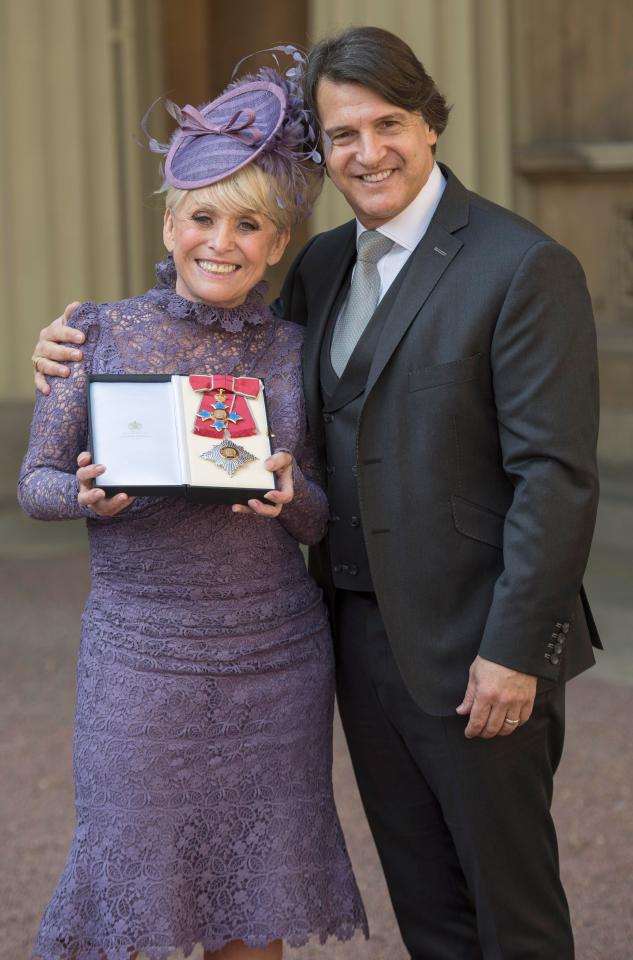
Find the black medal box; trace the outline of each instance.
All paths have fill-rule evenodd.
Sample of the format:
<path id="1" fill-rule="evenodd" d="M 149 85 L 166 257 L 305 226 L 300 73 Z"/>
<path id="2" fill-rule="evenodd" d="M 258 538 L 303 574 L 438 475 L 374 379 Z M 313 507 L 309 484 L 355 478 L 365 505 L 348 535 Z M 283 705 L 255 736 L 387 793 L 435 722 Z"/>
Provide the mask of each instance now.
<path id="1" fill-rule="evenodd" d="M 133 496 L 183 497 L 197 503 L 246 504 L 251 498 L 265 501 L 264 494 L 276 488 L 274 475 L 262 465 L 271 452 L 264 383 L 256 396 L 241 401 L 244 418 L 230 417 L 231 402 L 220 403 L 226 398 L 222 392 L 214 389 L 207 396 L 206 406 L 212 409 L 212 417 L 206 410 L 200 415 L 203 393 L 193 389 L 186 375 L 90 375 L 88 381 L 89 447 L 93 461 L 107 468 L 95 482 L 110 496 L 123 492 Z M 237 433 L 233 418 L 253 424 L 252 435 L 233 437 L 230 430 Z M 194 424 L 210 421 L 219 427 L 206 426 L 211 436 L 194 434 Z"/>

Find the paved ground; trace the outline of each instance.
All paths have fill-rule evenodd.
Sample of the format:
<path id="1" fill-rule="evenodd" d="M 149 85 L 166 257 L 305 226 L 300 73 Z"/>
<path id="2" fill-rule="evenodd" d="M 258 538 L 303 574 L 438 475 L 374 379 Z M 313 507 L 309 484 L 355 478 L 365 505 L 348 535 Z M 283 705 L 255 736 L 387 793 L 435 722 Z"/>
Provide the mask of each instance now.
<path id="1" fill-rule="evenodd" d="M 74 666 L 80 612 L 88 586 L 83 532 L 78 524 L 43 525 L 27 521 L 14 512 L 0 512 L 0 576 L 3 597 L 0 611 L 3 639 L 0 649 L 0 783 L 0 839 L 3 869 L 0 875 L 0 960 L 22 960 L 27 957 L 38 921 L 62 866 L 73 827 L 70 747 L 74 689 Z M 555 814 L 560 836 L 562 868 L 574 918 L 579 960 L 631 960 L 633 956 L 633 816 L 630 727 L 633 710 L 633 652 L 629 647 L 633 623 L 633 553 L 613 546 L 595 549 L 588 581 L 596 612 L 610 649 L 597 670 L 569 685 L 567 749 L 557 781 Z M 308 947 L 287 953 L 288 960 L 406 960 L 357 795 L 340 730 L 336 733 L 335 785 L 338 805 L 372 927 L 372 940 Z M 45 610 L 48 622 L 45 630 L 41 628 Z"/>

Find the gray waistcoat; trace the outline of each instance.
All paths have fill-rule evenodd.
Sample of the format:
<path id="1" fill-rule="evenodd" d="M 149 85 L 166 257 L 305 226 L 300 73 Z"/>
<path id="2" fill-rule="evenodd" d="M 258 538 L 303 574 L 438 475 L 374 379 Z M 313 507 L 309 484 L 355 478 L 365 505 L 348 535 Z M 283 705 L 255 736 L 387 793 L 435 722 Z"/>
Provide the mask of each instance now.
<path id="1" fill-rule="evenodd" d="M 349 281 L 344 287 L 335 302 L 322 344 L 320 359 L 320 374 L 327 461 L 328 488 L 331 516 L 329 535 L 329 550 L 333 583 L 336 588 L 360 591 L 372 591 L 373 587 L 362 528 L 356 476 L 357 468 L 357 432 L 364 391 L 371 363 L 383 326 L 406 270 L 406 264 L 381 301 L 354 350 L 340 380 L 330 362 L 330 345 L 335 322 L 349 287 Z"/>

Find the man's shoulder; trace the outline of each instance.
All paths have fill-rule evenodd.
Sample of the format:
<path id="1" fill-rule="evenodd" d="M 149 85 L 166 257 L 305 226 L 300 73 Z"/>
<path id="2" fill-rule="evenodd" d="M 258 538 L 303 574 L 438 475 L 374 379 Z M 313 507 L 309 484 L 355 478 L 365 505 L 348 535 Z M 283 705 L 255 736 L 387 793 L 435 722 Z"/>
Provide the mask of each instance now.
<path id="1" fill-rule="evenodd" d="M 584 280 L 584 273 L 575 253 L 533 223 L 518 214 L 499 205 L 477 194 L 470 193 L 470 237 L 487 256 L 494 256 L 501 267 L 505 266 L 512 271 L 518 269 L 527 257 L 545 259 L 563 269 L 570 270 Z"/>
<path id="2" fill-rule="evenodd" d="M 554 239 L 533 223 L 511 210 L 467 188 L 448 167 L 442 164 L 442 169 L 447 181 L 446 188 L 434 219 L 452 233 L 457 227 L 457 236 L 470 242 L 475 241 L 478 245 L 498 250 L 506 249 L 510 256 L 524 252 L 538 242 L 557 243 Z"/>
<path id="3" fill-rule="evenodd" d="M 295 322 L 306 324 L 306 298 L 310 299 L 331 282 L 342 262 L 351 256 L 354 248 L 356 231 L 355 219 L 336 228 L 316 234 L 299 251 L 290 267 L 279 298 L 271 305 L 274 313 L 279 317 L 291 318 Z"/>
<path id="4" fill-rule="evenodd" d="M 352 219 L 343 224 L 331 229 L 315 234 L 308 242 L 303 249 L 303 260 L 313 261 L 325 257 L 331 257 L 333 253 L 338 250 L 343 251 L 356 235 L 356 220 Z"/>
<path id="5" fill-rule="evenodd" d="M 313 240 L 322 243 L 328 243 L 347 242 L 351 233 L 355 230 L 357 220 L 353 218 L 340 225 L 314 235 Z"/>
<path id="6" fill-rule="evenodd" d="M 540 241 L 553 241 L 551 237 L 535 224 L 515 212 L 496 203 L 474 192 L 469 192 L 471 222 L 482 230 L 495 231 L 500 230 L 517 241 L 529 244 Z"/>

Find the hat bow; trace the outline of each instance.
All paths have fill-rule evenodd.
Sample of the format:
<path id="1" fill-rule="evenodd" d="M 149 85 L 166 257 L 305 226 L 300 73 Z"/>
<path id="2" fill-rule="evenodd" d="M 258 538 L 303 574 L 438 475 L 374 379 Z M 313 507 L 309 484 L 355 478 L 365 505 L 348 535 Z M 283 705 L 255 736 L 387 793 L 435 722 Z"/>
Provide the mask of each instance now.
<path id="1" fill-rule="evenodd" d="M 184 134 L 188 136 L 199 136 L 211 134 L 233 138 L 248 146 L 256 146 L 262 139 L 262 132 L 254 125 L 256 118 L 256 112 L 252 109 L 241 108 L 222 124 L 216 125 L 211 122 L 197 109 L 189 104 L 181 108 L 168 99 L 166 103 L 166 109 L 176 121 Z"/>

